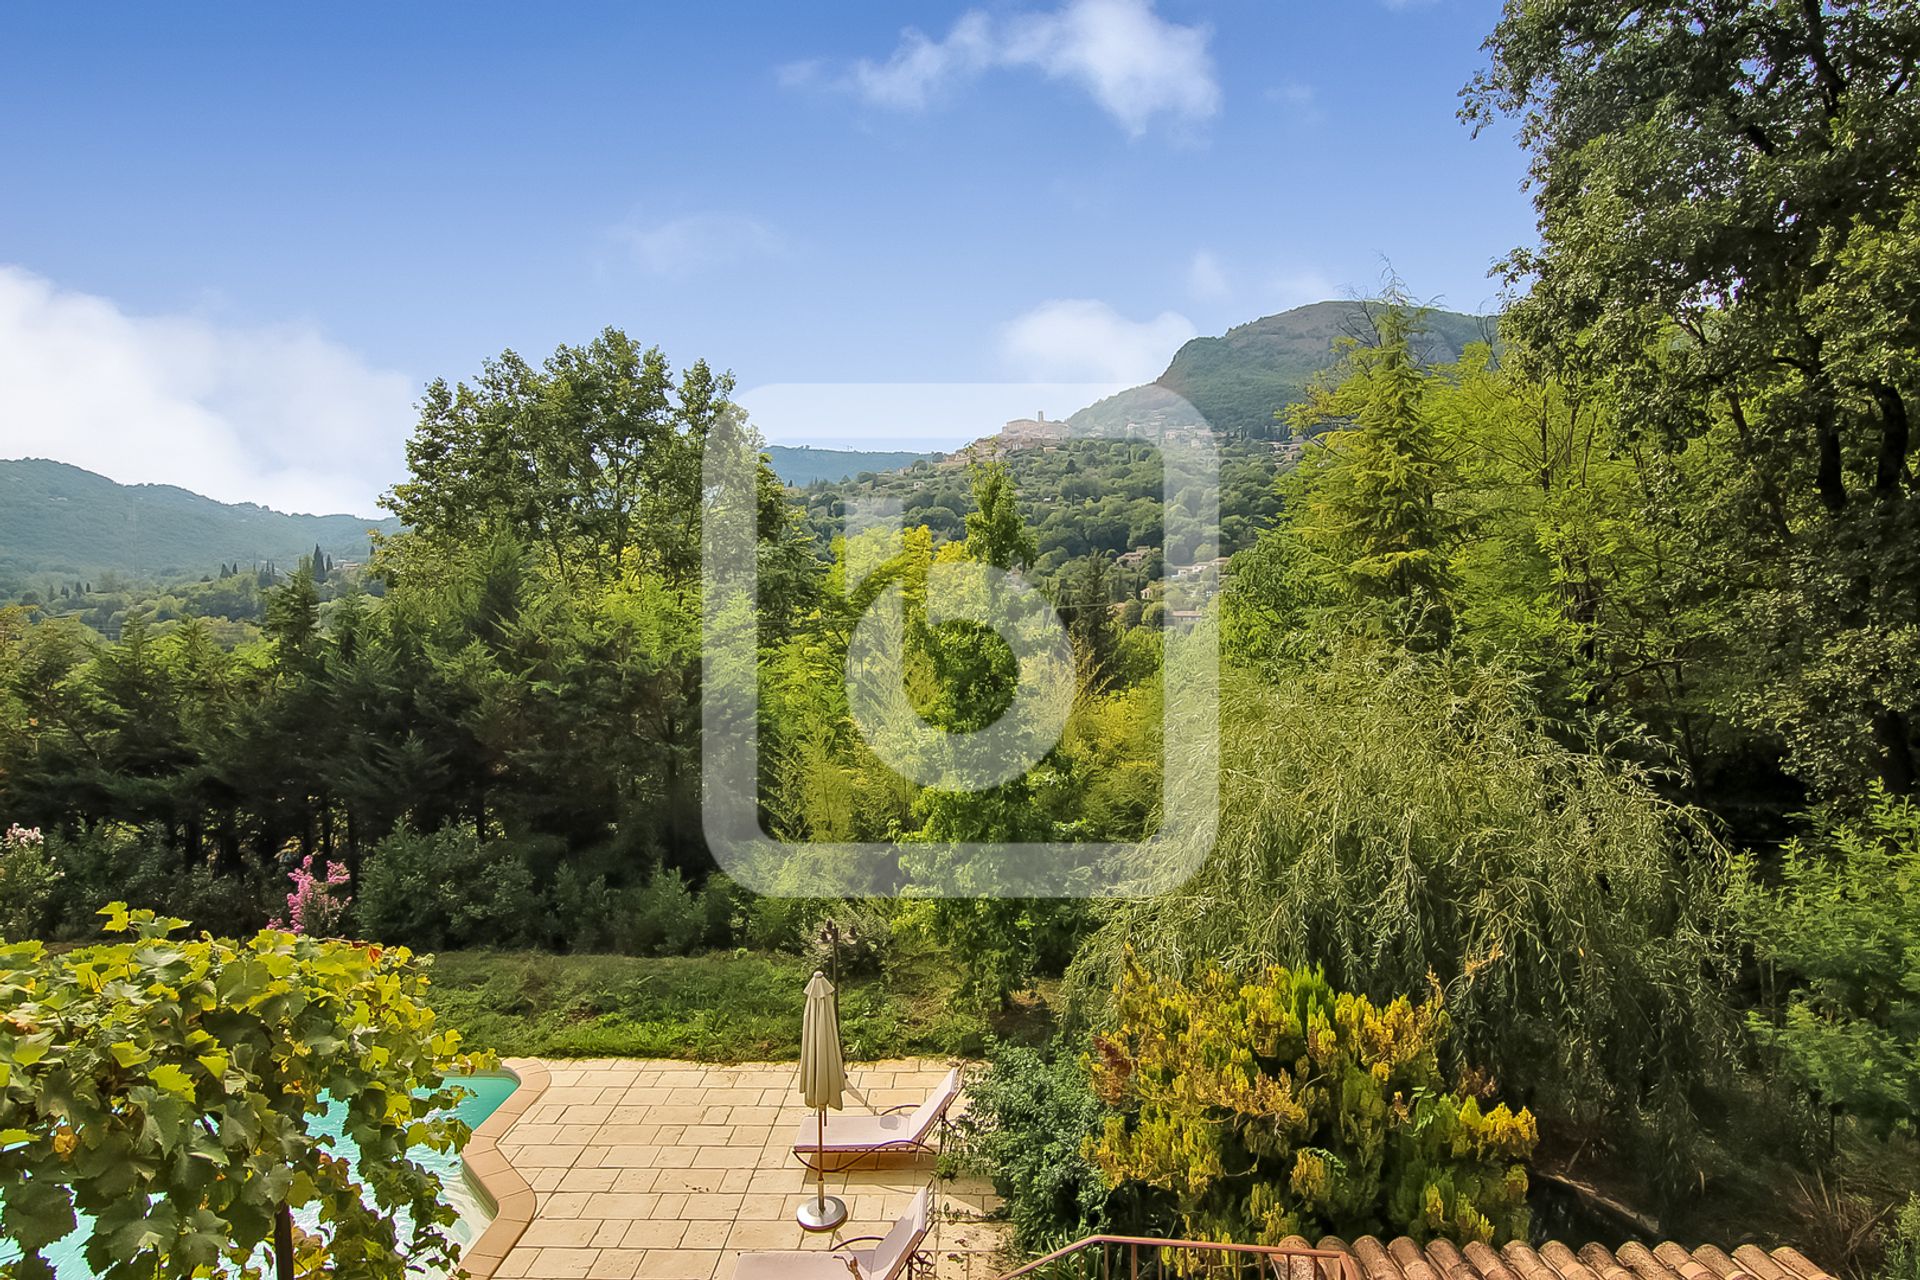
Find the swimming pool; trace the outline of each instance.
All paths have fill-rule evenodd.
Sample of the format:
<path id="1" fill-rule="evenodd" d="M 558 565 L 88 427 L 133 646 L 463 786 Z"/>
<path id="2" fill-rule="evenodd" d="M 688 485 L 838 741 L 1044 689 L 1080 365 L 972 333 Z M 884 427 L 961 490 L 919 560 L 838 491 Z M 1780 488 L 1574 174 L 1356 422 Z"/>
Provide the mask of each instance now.
<path id="1" fill-rule="evenodd" d="M 449 1232 L 464 1250 L 479 1236 L 493 1216 L 493 1206 L 468 1178 L 459 1155 L 422 1149 L 414 1154 L 419 1164 L 440 1175 L 447 1200 L 459 1215 Z M 469 1095 L 455 1107 L 454 1114 L 475 1129 L 518 1088 L 518 1079 L 506 1074 L 486 1074 L 459 1079 Z M 88 1234 L 88 1220 L 82 1214 L 80 1227 L 45 1252 L 59 1280 L 94 1280 L 84 1257 L 84 1243 Z M 334 1137 L 336 1153 L 358 1153 L 353 1143 L 340 1132 L 345 1116 L 345 1104 L 334 1103 L 317 1123 L 314 1131 Z M 17 1258 L 17 1251 L 0 1241 L 0 1265 Z M 316 1219 L 296 1213 L 296 1221 L 308 1228 L 314 1227 Z"/>

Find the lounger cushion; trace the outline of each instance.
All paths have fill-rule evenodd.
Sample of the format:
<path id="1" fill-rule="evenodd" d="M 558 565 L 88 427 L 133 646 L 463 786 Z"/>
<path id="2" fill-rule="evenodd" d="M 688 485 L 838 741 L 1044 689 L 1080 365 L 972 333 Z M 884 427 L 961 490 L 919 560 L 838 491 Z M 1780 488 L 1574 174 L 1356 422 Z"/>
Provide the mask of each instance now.
<path id="1" fill-rule="evenodd" d="M 941 1084 L 911 1115 L 911 1123 L 915 1131 L 924 1134 L 931 1131 L 944 1111 L 958 1098 L 961 1086 L 960 1070 L 956 1068 L 949 1072 Z"/>
<path id="2" fill-rule="evenodd" d="M 876 1115 L 829 1115 L 824 1150 L 831 1152 L 868 1150 L 890 1144 L 910 1143 L 915 1137 L 911 1114 Z M 794 1150 L 803 1152 L 822 1151 L 817 1117 L 807 1116 L 796 1127 Z"/>
<path id="3" fill-rule="evenodd" d="M 960 1090 L 960 1072 L 955 1068 L 914 1112 L 877 1115 L 830 1114 L 827 1118 L 825 1146 L 821 1146 L 818 1116 L 806 1116 L 797 1124 L 793 1149 L 800 1153 L 816 1152 L 843 1153 L 907 1146 L 924 1141 L 942 1114 L 957 1097 Z"/>
<path id="4" fill-rule="evenodd" d="M 871 1256 L 869 1250 L 835 1250 L 818 1249 L 769 1252 L 744 1252 L 739 1254 L 734 1272 L 735 1280 L 856 1280 L 856 1274 L 847 1266 L 850 1255 L 859 1263 L 859 1255 Z M 857 1274 L 857 1280 L 865 1280 L 869 1273 L 864 1266 Z"/>
<path id="5" fill-rule="evenodd" d="M 905 1216 L 898 1220 L 862 1265 L 873 1280 L 883 1280 L 902 1268 L 908 1254 L 926 1237 L 931 1221 L 931 1192 L 924 1187 L 916 1196 Z"/>

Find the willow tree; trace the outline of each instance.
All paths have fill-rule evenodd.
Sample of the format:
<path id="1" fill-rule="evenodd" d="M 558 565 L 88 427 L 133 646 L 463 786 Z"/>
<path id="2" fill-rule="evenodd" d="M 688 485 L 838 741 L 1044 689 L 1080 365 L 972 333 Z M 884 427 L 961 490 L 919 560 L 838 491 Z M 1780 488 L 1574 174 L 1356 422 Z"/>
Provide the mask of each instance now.
<path id="1" fill-rule="evenodd" d="M 1334 986 L 1384 1002 L 1438 982 L 1453 1021 L 1455 1062 L 1489 1069 L 1505 1095 L 1553 1117 L 1560 1132 L 1585 1132 L 1605 1144 L 1635 1133 L 1637 1116 L 1656 1119 L 1646 1136 L 1667 1145 L 1668 1171 L 1684 1169 L 1699 1089 L 1726 1060 L 1732 1022 L 1715 984 L 1723 852 L 1693 812 L 1664 799 L 1645 772 L 1601 752 L 1564 746 L 1539 722 L 1517 682 L 1447 656 L 1417 657 L 1366 640 L 1335 643 L 1313 660 L 1262 675 L 1223 670 L 1219 836 L 1198 873 L 1175 891 L 1115 908 L 1075 965 L 1083 1000 L 1111 989 L 1128 949 L 1154 974 L 1192 976 L 1213 963 L 1250 975 L 1272 964 L 1321 966 Z"/>

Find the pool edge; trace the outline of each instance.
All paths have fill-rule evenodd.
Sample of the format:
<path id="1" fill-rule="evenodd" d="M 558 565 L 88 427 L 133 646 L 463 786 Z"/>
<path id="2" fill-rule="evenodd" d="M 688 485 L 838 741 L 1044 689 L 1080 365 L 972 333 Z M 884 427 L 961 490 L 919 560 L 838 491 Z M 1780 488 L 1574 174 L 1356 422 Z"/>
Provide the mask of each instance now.
<path id="1" fill-rule="evenodd" d="M 470 1280 L 490 1280 L 531 1222 L 537 1205 L 533 1189 L 498 1149 L 498 1140 L 546 1091 L 552 1078 L 544 1065 L 534 1058 L 510 1058 L 502 1061 L 499 1069 L 519 1082 L 513 1092 L 476 1128 L 462 1154 L 467 1177 L 495 1204 L 495 1216 L 476 1240 L 462 1253 L 459 1271 Z"/>

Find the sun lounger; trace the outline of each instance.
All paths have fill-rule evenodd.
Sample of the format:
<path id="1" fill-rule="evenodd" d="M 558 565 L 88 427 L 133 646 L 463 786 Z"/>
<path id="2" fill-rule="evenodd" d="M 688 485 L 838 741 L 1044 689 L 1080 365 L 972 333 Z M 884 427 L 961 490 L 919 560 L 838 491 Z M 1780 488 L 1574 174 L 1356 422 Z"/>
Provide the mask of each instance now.
<path id="1" fill-rule="evenodd" d="M 954 1069 L 924 1101 L 915 1106 L 903 1105 L 875 1115 L 827 1114 L 823 1144 L 817 1116 L 809 1115 L 798 1125 L 792 1151 L 810 1168 L 842 1168 L 868 1156 L 896 1153 L 930 1153 L 935 1150 L 930 1140 L 961 1092 L 960 1070 Z"/>
<path id="2" fill-rule="evenodd" d="M 741 1253 L 737 1259 L 734 1280 L 894 1280 L 919 1274 L 926 1259 L 919 1253 L 932 1221 L 931 1190 L 923 1188 L 916 1196 L 906 1215 L 896 1221 L 886 1235 L 855 1238 L 832 1250 L 814 1249 Z M 870 1247 L 856 1247 L 870 1242 Z"/>

